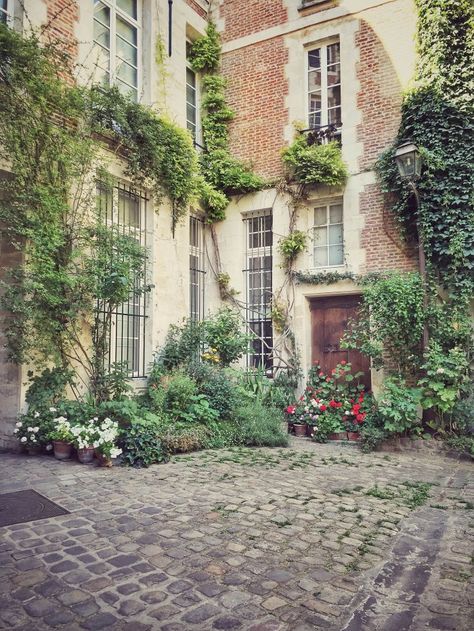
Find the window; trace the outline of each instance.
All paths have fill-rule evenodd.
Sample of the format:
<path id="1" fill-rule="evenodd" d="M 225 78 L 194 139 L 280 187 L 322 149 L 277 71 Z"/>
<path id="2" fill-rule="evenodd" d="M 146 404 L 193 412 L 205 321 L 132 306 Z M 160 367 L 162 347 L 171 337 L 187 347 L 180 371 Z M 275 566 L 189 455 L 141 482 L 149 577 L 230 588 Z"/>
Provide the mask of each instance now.
<path id="1" fill-rule="evenodd" d="M 337 42 L 307 51 L 308 67 L 308 119 L 309 127 L 316 128 L 323 126 L 333 125 L 339 128 L 341 124 L 341 79 L 340 56 L 340 43 Z"/>
<path id="2" fill-rule="evenodd" d="M 199 102 L 199 78 L 188 62 L 187 61 L 186 72 L 186 122 L 187 128 L 191 133 L 196 144 L 199 143 L 201 138 L 200 129 Z M 190 42 L 186 42 L 187 59 L 189 55 Z"/>
<path id="3" fill-rule="evenodd" d="M 190 216 L 190 318 L 195 321 L 199 321 L 204 319 L 205 307 L 204 301 L 205 293 L 205 262 L 204 239 L 204 222 L 198 217 Z"/>
<path id="4" fill-rule="evenodd" d="M 244 219 L 246 230 L 246 267 L 244 271 L 246 280 L 246 318 L 249 331 L 257 337 L 252 341 L 248 359 L 249 367 L 262 367 L 267 369 L 272 367 L 272 356 L 273 336 L 271 314 L 272 286 L 272 244 L 273 240 L 271 211 L 266 211 Z"/>
<path id="5" fill-rule="evenodd" d="M 13 12 L 13 4 L 12 0 L 0 0 L 0 23 L 8 24 L 12 18 Z"/>
<path id="6" fill-rule="evenodd" d="M 104 85 L 117 85 L 121 92 L 130 96 L 133 100 L 138 101 L 139 75 L 139 43 L 140 39 L 139 20 L 139 0 L 94 0 L 94 40 L 97 70 L 96 78 Z"/>
<path id="7" fill-rule="evenodd" d="M 109 369 L 113 363 L 126 363 L 131 377 L 146 377 L 145 342 L 145 328 L 147 319 L 146 308 L 146 294 L 137 290 L 143 285 L 146 272 L 145 266 L 140 277 L 135 279 L 136 290 L 130 293 L 128 301 L 119 306 L 112 314 L 111 327 L 108 343 L 109 351 L 106 365 Z M 147 201 L 146 197 L 119 183 L 112 188 L 99 184 L 97 188 L 97 202 L 99 212 L 105 224 L 111 227 L 116 228 L 119 234 L 129 236 L 137 240 L 142 246 L 146 247 L 146 228 Z M 104 309 L 104 305 L 98 304 L 99 310 Z"/>
<path id="8" fill-rule="evenodd" d="M 344 251 L 343 240 L 343 208 L 342 201 L 339 201 L 319 206 L 314 209 L 314 267 L 320 267 L 339 266 L 343 264 Z"/>

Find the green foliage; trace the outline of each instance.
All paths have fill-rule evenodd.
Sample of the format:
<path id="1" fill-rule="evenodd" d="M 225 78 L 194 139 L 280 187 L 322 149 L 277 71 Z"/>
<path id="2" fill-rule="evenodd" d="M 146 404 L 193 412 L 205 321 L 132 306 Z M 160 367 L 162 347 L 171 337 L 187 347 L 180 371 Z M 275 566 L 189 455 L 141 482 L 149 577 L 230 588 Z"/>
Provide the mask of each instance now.
<path id="1" fill-rule="evenodd" d="M 238 438 L 239 444 L 258 447 L 265 446 L 272 447 L 283 446 L 287 446 L 288 442 L 288 437 L 283 424 L 284 419 L 282 413 L 275 409 L 269 408 L 257 402 L 238 408 L 235 412 L 234 421 L 238 429 Z"/>
<path id="2" fill-rule="evenodd" d="M 392 195 L 393 210 L 403 226 L 412 234 L 414 223 L 423 240 L 431 286 L 441 282 L 447 291 L 445 314 L 456 313 L 449 321 L 466 321 L 468 314 L 468 303 L 473 294 L 474 264 L 474 212 L 472 194 L 474 186 L 474 110 L 472 96 L 472 87 L 474 79 L 474 8 L 471 0 L 417 0 L 418 16 L 418 46 L 419 56 L 415 89 L 408 93 L 403 103 L 401 124 L 393 147 L 382 155 L 377 166 L 383 189 Z M 417 183 L 421 203 L 418 211 L 413 201 L 410 189 L 400 178 L 393 158 L 395 149 L 406 138 L 412 139 L 418 146 L 423 158 L 422 176 Z M 469 333 L 466 328 L 462 346 L 467 349 L 470 344 Z M 437 340 L 448 350 L 446 341 L 437 336 Z M 436 325 L 431 330 L 436 336 Z"/>
<path id="3" fill-rule="evenodd" d="M 248 335 L 242 332 L 242 321 L 239 313 L 230 307 L 226 307 L 221 309 L 212 317 L 204 321 L 205 339 L 207 345 L 216 351 L 218 355 L 220 364 L 225 367 L 239 360 L 247 350 L 250 339 Z"/>
<path id="4" fill-rule="evenodd" d="M 474 460 L 474 436 L 461 436 L 451 435 L 446 438 L 446 445 L 451 449 L 463 455 L 469 456 Z"/>
<path id="5" fill-rule="evenodd" d="M 128 173 L 137 185 L 151 184 L 157 201 L 160 201 L 163 195 L 167 195 L 173 204 L 173 227 L 186 212 L 193 195 L 194 179 L 197 174 L 197 161 L 191 138 L 187 132 L 172 122 L 158 115 L 149 107 L 133 102 L 121 94 L 116 87 L 105 88 L 101 86 L 91 90 L 91 105 L 94 125 L 98 132 L 111 134 L 121 142 L 127 150 Z"/>
<path id="6" fill-rule="evenodd" d="M 198 72 L 213 73 L 218 70 L 220 62 L 221 48 L 220 37 L 218 32 L 214 23 L 210 22 L 207 27 L 206 35 L 198 39 L 193 43 L 189 59 L 194 70 Z"/>
<path id="7" fill-rule="evenodd" d="M 306 249 L 308 233 L 298 230 L 294 230 L 286 236 L 281 238 L 278 244 L 278 250 L 284 259 L 286 264 L 289 265 L 295 260 L 298 255 Z"/>
<path id="8" fill-rule="evenodd" d="M 153 464 L 167 462 L 169 459 L 168 451 L 159 437 L 157 424 L 149 421 L 136 420 L 132 422 L 126 430 L 122 430 L 119 444 L 122 450 L 122 461 L 124 464 L 138 468 L 146 468 Z"/>
<path id="9" fill-rule="evenodd" d="M 306 138 L 303 134 L 298 134 L 293 143 L 282 151 L 283 160 L 291 177 L 301 184 L 307 184 L 337 186 L 343 186 L 348 176 L 347 168 L 342 159 L 341 149 L 336 142 L 319 145 L 315 144 L 309 145 Z"/>
<path id="10" fill-rule="evenodd" d="M 195 381 L 187 375 L 181 372 L 177 372 L 168 377 L 165 385 L 166 395 L 164 401 L 164 410 L 172 416 L 180 416 L 183 411 L 187 410 L 190 401 L 197 393 L 197 386 Z"/>
<path id="11" fill-rule="evenodd" d="M 58 403 L 63 398 L 67 386 L 71 384 L 73 373 L 71 370 L 65 370 L 61 368 L 46 368 L 40 373 L 34 376 L 32 371 L 28 371 L 28 376 L 30 383 L 25 396 L 25 400 L 28 405 L 29 412 L 37 410 L 44 410 Z"/>
<path id="12" fill-rule="evenodd" d="M 373 451 L 390 435 L 382 428 L 369 423 L 366 423 L 362 429 L 360 435 L 360 445 L 361 449 L 364 453 L 368 453 Z"/>
<path id="13" fill-rule="evenodd" d="M 196 190 L 206 214 L 207 222 L 214 223 L 224 219 L 230 195 L 260 190 L 265 184 L 264 180 L 252 172 L 251 167 L 236 159 L 229 152 L 228 124 L 234 117 L 234 111 L 228 107 L 225 94 L 226 80 L 218 73 L 221 50 L 220 41 L 215 25 L 211 22 L 208 26 L 205 35 L 193 42 L 190 58 L 194 69 L 204 73 L 202 107 L 205 113 L 202 119 L 203 140 L 205 149 L 200 157 L 200 168 L 202 177 L 198 179 Z"/>
<path id="14" fill-rule="evenodd" d="M 343 340 L 343 348 L 357 349 L 371 358 L 375 367 L 381 367 L 387 359 L 401 371 L 410 371 L 421 362 L 421 349 L 420 344 L 426 315 L 423 309 L 423 289 L 420 276 L 415 273 L 393 273 L 381 277 L 374 281 L 370 278 L 362 281 L 363 291 L 363 300 L 357 319 L 351 322 Z"/>
<path id="15" fill-rule="evenodd" d="M 195 381 L 197 385 L 199 394 L 205 395 L 210 405 L 219 415 L 219 419 L 228 419 L 230 418 L 236 402 L 236 392 L 235 385 L 225 371 L 218 367 L 202 362 L 192 362 L 188 368 L 188 373 Z"/>
<path id="16" fill-rule="evenodd" d="M 422 393 L 421 388 L 408 387 L 402 379 L 397 377 L 388 377 L 383 383 L 382 391 L 378 399 L 378 411 L 383 423 L 384 430 L 391 434 L 399 434 L 416 431 L 421 429 L 418 411 L 420 405 Z"/>
<path id="17" fill-rule="evenodd" d="M 422 404 L 425 409 L 435 408 L 438 416 L 437 430 L 445 431 L 445 415 L 452 410 L 459 398 L 462 385 L 468 381 L 468 363 L 465 353 L 458 347 L 451 348 L 446 354 L 438 343 L 432 341 L 425 357 L 425 362 L 422 367 L 424 375 L 417 384 L 423 388 Z"/>

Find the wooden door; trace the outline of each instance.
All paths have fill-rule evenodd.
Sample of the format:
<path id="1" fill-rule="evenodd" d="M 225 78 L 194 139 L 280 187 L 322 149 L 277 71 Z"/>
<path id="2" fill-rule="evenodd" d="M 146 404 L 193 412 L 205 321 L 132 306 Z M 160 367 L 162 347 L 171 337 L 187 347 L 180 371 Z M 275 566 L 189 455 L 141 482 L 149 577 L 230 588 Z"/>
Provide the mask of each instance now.
<path id="1" fill-rule="evenodd" d="M 363 371 L 364 377 L 360 379 L 368 389 L 371 385 L 370 366 L 369 359 L 359 352 L 340 348 L 340 341 L 347 327 L 348 321 L 356 316 L 361 296 L 355 295 L 333 297 L 312 299 L 310 304 L 312 323 L 312 362 L 319 360 L 323 370 L 328 373 L 339 363 L 343 360 L 352 363 L 353 373 Z"/>

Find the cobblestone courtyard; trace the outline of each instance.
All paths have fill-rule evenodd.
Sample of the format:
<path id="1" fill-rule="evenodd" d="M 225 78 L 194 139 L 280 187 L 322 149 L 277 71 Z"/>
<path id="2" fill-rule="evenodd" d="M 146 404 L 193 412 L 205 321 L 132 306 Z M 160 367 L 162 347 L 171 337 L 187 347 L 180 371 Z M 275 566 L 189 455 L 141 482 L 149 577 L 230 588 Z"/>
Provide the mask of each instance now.
<path id="1" fill-rule="evenodd" d="M 462 631 L 472 629 L 473 602 L 474 483 L 472 464 L 425 452 L 363 455 L 353 446 L 319 446 L 294 439 L 290 449 L 210 451 L 174 458 L 171 463 L 142 470 L 119 468 L 107 469 L 57 461 L 52 458 L 0 455 L 0 492 L 33 489 L 70 511 L 67 515 L 0 528 L 0 628 L 34 631 L 56 628 L 72 631 L 100 629 L 143 631 L 147 629 L 177 630 L 237 629 L 259 631 L 330 629 L 341 631 L 395 631 L 432 629 Z"/>

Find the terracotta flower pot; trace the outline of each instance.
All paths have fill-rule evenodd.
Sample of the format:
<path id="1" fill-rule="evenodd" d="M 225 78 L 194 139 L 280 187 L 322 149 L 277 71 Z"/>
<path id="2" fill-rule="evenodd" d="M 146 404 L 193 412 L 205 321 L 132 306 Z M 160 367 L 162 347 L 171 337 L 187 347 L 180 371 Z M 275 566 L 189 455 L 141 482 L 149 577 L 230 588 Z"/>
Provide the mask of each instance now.
<path id="1" fill-rule="evenodd" d="M 335 440 L 345 440 L 347 439 L 347 435 L 346 432 L 335 432 L 337 433 L 333 433 L 328 436 L 328 439 L 332 441 Z"/>
<path id="2" fill-rule="evenodd" d="M 72 454 L 72 444 L 68 443 L 64 441 L 53 441 L 54 453 L 56 459 L 63 460 L 70 459 Z"/>
<path id="3" fill-rule="evenodd" d="M 32 456 L 36 456 L 41 454 L 42 452 L 42 446 L 38 444 L 36 445 L 27 445 L 26 450 L 27 454 Z"/>
<path id="4" fill-rule="evenodd" d="M 360 440 L 360 434 L 357 432 L 349 432 L 348 430 L 347 435 L 347 437 L 349 441 L 356 441 Z"/>
<path id="5" fill-rule="evenodd" d="M 85 448 L 79 448 L 77 451 L 78 459 L 81 463 L 86 464 L 92 463 L 94 458 L 94 447 L 87 447 Z"/>
<path id="6" fill-rule="evenodd" d="M 295 436 L 302 437 L 306 436 L 306 424 L 299 424 L 295 423 L 294 426 Z"/>
<path id="7" fill-rule="evenodd" d="M 96 457 L 98 461 L 98 465 L 101 467 L 112 467 L 112 459 L 107 456 L 96 450 L 95 453 Z"/>

